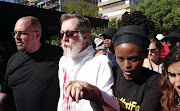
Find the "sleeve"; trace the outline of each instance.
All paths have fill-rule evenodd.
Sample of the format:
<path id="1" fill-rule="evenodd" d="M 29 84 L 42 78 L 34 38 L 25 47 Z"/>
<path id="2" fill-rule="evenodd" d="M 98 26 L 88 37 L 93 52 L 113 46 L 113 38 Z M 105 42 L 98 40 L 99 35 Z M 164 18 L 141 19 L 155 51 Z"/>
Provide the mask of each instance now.
<path id="1" fill-rule="evenodd" d="M 108 58 L 106 57 L 108 56 L 102 55 L 104 57 L 101 57 L 102 61 L 101 62 L 99 71 L 98 76 L 98 81 L 97 86 L 101 91 L 104 101 L 115 109 L 118 110 L 120 109 L 118 102 L 114 96 L 113 95 L 112 87 L 114 83 L 114 77 L 113 77 L 111 64 L 112 64 Z"/>
<path id="2" fill-rule="evenodd" d="M 2 85 L 2 88 L 1 92 L 7 94 L 13 93 L 12 92 L 12 91 L 10 87 L 9 88 L 8 79 L 8 75 L 9 77 L 7 70 L 7 69 L 9 66 L 8 64 L 6 70 L 5 74 Z M 9 62 L 8 63 L 9 65 Z"/>
<path id="3" fill-rule="evenodd" d="M 153 79 L 149 80 L 149 84 L 148 84 L 144 93 L 145 93 L 144 98 L 140 107 L 140 111 L 159 111 L 161 110 L 161 106 L 160 102 L 161 94 L 159 84 L 160 79 L 160 75 L 158 73 L 158 77 L 157 74 L 154 78 L 153 76 Z"/>

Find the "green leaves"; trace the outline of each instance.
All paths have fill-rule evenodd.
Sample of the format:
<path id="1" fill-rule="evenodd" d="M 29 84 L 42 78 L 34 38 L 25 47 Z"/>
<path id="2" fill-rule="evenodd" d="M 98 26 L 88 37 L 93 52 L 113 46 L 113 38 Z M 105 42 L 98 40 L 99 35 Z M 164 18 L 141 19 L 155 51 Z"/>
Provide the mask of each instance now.
<path id="1" fill-rule="evenodd" d="M 143 4 L 139 4 L 139 5 L 137 9 L 139 11 L 145 12 L 145 16 L 146 16 L 152 19 L 153 22 L 155 22 L 155 26 L 154 35 L 158 34 L 156 33 L 161 33 L 166 34 L 170 31 L 173 31 L 180 32 L 180 0 L 145 0 L 147 1 Z"/>
<path id="2" fill-rule="evenodd" d="M 113 28 L 118 29 L 118 24 L 120 21 L 120 19 L 114 18 L 110 20 L 108 26 L 109 28 Z"/>
<path id="3" fill-rule="evenodd" d="M 98 8 L 96 8 L 92 6 L 89 6 L 91 5 L 86 2 L 87 1 L 81 0 L 75 0 L 77 1 L 64 2 L 66 3 L 62 4 L 62 11 L 65 12 L 72 13 L 73 12 L 86 16 L 95 17 L 99 17 L 98 12 Z"/>

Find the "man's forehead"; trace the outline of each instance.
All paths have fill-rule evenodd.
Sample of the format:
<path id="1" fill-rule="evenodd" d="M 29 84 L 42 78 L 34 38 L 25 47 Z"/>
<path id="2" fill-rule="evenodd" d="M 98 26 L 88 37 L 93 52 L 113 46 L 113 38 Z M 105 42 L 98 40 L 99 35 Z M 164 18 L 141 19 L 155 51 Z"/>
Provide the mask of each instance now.
<path id="1" fill-rule="evenodd" d="M 23 29 L 23 30 L 31 28 L 30 27 L 30 21 L 22 19 L 21 19 L 17 21 L 14 29 L 16 30 L 20 30 Z"/>
<path id="2" fill-rule="evenodd" d="M 61 31 L 75 31 L 73 30 L 77 29 L 77 25 L 78 19 L 76 18 L 72 18 L 67 20 L 66 20 L 62 23 L 61 27 Z"/>

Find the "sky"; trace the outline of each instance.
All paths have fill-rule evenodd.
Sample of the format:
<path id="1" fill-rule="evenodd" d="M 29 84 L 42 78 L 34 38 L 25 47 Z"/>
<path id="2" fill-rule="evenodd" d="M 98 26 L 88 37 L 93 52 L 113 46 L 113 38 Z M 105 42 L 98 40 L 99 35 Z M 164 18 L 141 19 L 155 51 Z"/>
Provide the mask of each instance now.
<path id="1" fill-rule="evenodd" d="M 3 1 L 13 3 L 17 3 L 22 1 L 24 0 L 0 0 L 1 1 Z"/>

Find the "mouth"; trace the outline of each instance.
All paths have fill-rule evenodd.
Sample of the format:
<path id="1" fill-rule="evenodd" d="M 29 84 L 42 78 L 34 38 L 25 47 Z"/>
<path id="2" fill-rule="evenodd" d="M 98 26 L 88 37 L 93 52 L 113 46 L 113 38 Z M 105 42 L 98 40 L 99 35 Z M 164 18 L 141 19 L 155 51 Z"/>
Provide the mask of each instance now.
<path id="1" fill-rule="evenodd" d="M 106 46 L 108 46 L 108 43 L 103 44 Z"/>
<path id="2" fill-rule="evenodd" d="M 64 48 L 70 48 L 71 47 L 70 43 L 66 42 L 63 43 Z"/>
<path id="3" fill-rule="evenodd" d="M 126 75 L 132 75 L 133 72 L 131 71 L 124 71 L 122 72 Z"/>
<path id="4" fill-rule="evenodd" d="M 18 46 L 22 46 L 24 44 L 21 42 L 17 41 L 16 44 Z"/>
<path id="5" fill-rule="evenodd" d="M 149 58 L 153 58 L 153 56 L 152 55 L 148 55 Z"/>
<path id="6" fill-rule="evenodd" d="M 70 48 L 66 45 L 64 45 L 64 48 Z"/>
<path id="7" fill-rule="evenodd" d="M 176 91 L 177 89 L 178 94 L 180 94 L 180 86 L 176 86 Z"/>

